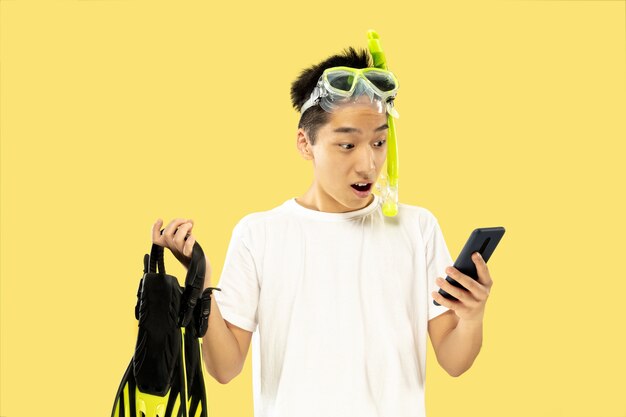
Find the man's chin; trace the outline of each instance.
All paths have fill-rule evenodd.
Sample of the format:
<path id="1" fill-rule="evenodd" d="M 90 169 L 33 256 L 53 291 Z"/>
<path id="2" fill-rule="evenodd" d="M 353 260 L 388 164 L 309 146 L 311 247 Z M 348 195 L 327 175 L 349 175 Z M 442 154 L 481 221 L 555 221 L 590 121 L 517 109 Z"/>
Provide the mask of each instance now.
<path id="1" fill-rule="evenodd" d="M 370 189 L 365 195 L 361 196 L 357 195 L 354 191 L 353 194 L 349 200 L 343 203 L 344 207 L 345 206 L 351 211 L 362 209 L 371 203 L 373 199 L 373 195 Z"/>

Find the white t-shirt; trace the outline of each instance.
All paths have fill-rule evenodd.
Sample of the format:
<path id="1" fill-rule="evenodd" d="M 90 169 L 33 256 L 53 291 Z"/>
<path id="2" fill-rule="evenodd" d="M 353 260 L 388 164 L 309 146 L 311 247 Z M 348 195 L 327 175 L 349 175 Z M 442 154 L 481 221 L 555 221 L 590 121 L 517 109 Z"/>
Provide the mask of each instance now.
<path id="1" fill-rule="evenodd" d="M 382 215 L 380 198 L 376 194 L 371 204 L 359 210 L 343 213 L 321 212 L 303 207 L 292 198 L 274 209 L 248 214 L 235 226 L 218 286 L 223 290 L 213 293 L 225 320 L 254 334 L 252 339 L 253 385 L 255 417 L 424 417 L 425 363 L 428 321 L 446 311 L 446 307 L 434 305 L 430 293 L 439 289 L 434 282 L 437 276 L 446 277 L 445 268 L 453 264 L 437 220 L 428 209 L 400 203 L 395 218 Z"/>

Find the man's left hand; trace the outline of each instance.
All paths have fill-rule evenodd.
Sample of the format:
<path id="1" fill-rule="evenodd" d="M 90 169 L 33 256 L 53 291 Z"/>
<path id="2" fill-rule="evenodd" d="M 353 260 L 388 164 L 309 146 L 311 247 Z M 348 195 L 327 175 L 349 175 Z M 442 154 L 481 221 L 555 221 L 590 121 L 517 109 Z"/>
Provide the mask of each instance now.
<path id="1" fill-rule="evenodd" d="M 455 297 L 459 301 L 449 300 L 437 292 L 432 293 L 434 300 L 440 304 L 453 310 L 460 319 L 467 322 L 482 322 L 487 299 L 488 299 L 493 282 L 487 266 L 485 262 L 477 251 L 472 255 L 472 259 L 476 266 L 478 277 L 477 281 L 467 275 L 462 273 L 452 266 L 446 268 L 446 273 L 466 289 L 457 288 L 441 277 L 437 277 L 436 284 L 449 294 Z"/>

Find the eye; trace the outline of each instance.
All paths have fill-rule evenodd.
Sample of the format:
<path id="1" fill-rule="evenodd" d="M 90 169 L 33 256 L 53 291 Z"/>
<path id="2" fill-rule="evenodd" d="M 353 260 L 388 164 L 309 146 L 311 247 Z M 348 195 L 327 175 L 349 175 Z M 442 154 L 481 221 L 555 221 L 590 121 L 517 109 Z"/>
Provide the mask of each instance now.
<path id="1" fill-rule="evenodd" d="M 354 147 L 354 145 L 352 144 L 340 144 L 338 145 L 344 149 L 348 150 Z"/>
<path id="2" fill-rule="evenodd" d="M 386 139 L 382 139 L 384 140 L 380 140 L 375 143 L 379 145 L 376 146 L 381 147 L 386 143 Z"/>

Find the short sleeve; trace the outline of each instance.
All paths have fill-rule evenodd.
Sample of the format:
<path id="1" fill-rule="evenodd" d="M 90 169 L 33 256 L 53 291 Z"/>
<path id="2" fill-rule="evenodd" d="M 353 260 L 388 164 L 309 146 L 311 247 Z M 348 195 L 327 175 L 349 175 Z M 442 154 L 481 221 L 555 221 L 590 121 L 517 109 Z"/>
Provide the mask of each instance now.
<path id="1" fill-rule="evenodd" d="M 428 321 L 447 311 L 448 307 L 434 305 L 431 293 L 434 291 L 438 292 L 440 287 L 435 282 L 437 277 L 445 278 L 447 275 L 445 270 L 448 266 L 452 266 L 453 262 L 444 239 L 442 232 L 437 220 L 433 217 L 434 223 L 433 228 L 426 241 L 426 256 L 428 287 Z"/>
<path id="2" fill-rule="evenodd" d="M 235 227 L 232 234 L 218 286 L 222 290 L 213 292 L 223 318 L 234 325 L 251 332 L 255 331 L 258 323 L 257 312 L 260 291 L 257 270 L 253 256 L 246 241 L 248 229 L 241 220 Z"/>

